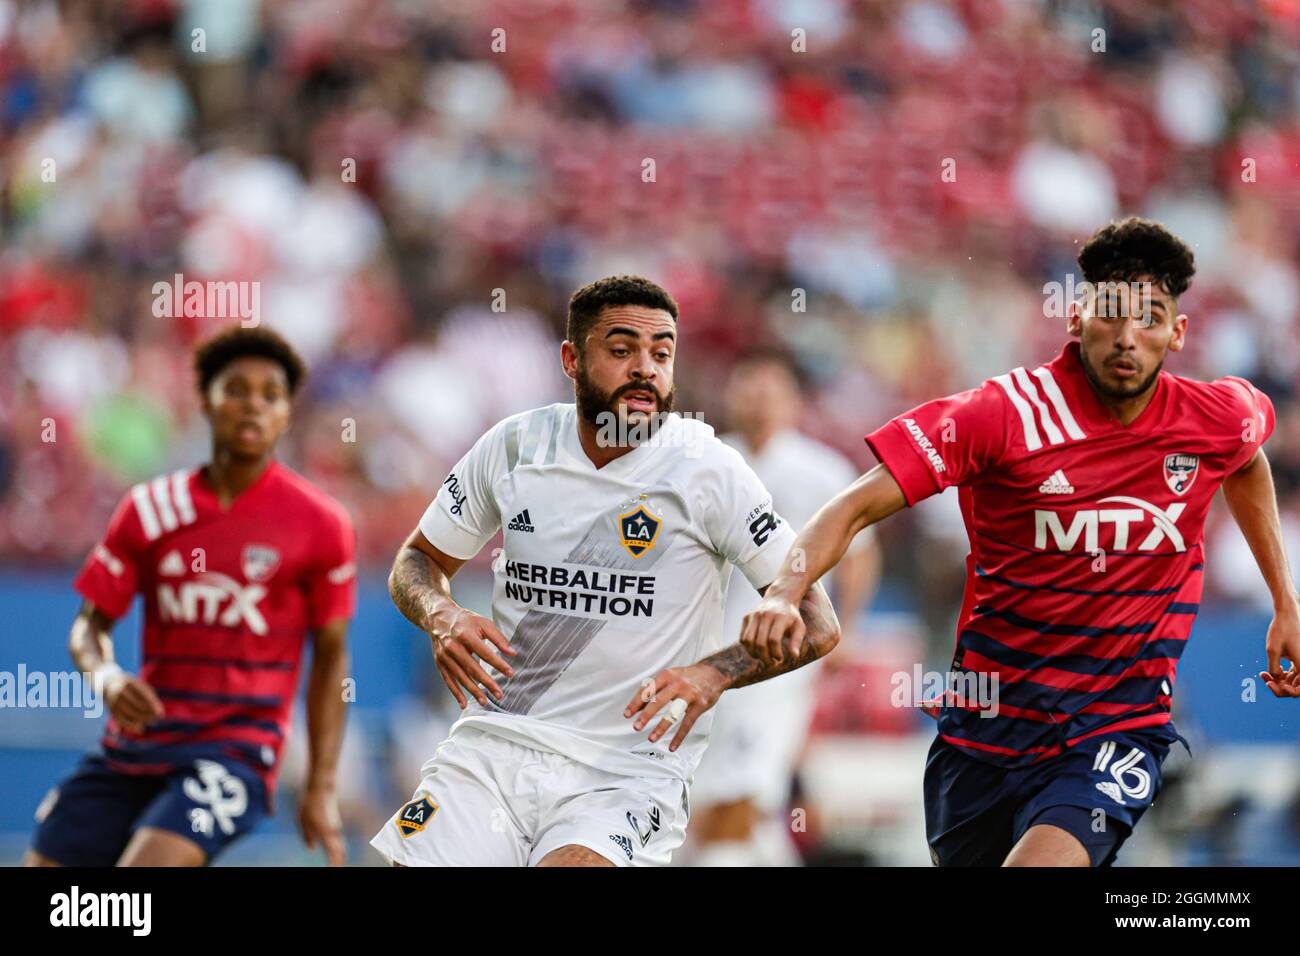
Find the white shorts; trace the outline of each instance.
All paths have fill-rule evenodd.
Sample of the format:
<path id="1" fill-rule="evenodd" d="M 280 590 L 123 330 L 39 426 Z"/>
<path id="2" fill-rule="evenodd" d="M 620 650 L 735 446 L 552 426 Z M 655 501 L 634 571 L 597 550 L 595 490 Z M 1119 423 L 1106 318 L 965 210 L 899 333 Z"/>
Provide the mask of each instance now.
<path id="1" fill-rule="evenodd" d="M 784 810 L 795 768 L 805 740 L 815 704 L 813 688 L 817 674 L 808 666 L 760 683 L 724 692 L 717 702 L 707 748 L 691 782 L 691 795 L 697 807 L 749 799 L 765 812 L 776 813 Z"/>
<path id="2" fill-rule="evenodd" d="M 605 772 L 558 754 L 537 750 L 478 728 L 462 726 L 449 737 L 422 768 L 423 778 L 410 800 L 384 826 L 370 843 L 391 861 L 407 866 L 534 866 L 551 851 L 571 843 L 587 847 L 618 866 L 665 866 L 684 839 L 689 812 L 686 782 L 675 778 L 641 778 Z"/>

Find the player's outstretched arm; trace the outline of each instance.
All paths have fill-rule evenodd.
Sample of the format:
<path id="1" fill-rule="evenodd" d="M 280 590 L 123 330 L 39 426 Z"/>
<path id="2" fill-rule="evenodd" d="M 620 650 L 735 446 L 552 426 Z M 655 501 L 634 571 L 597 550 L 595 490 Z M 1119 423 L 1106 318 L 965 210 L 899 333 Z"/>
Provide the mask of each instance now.
<path id="1" fill-rule="evenodd" d="M 458 605 L 451 596 L 450 580 L 465 562 L 447 555 L 428 541 L 417 527 L 399 552 L 389 578 L 389 591 L 394 603 L 407 619 L 431 636 L 435 661 L 442 678 L 463 710 L 467 705 L 466 691 L 485 706 L 489 703 L 484 688 L 499 700 L 503 695 L 498 683 L 480 666 L 480 659 L 507 676 L 513 676 L 513 670 L 497 651 L 513 656 L 517 652 L 491 621 Z"/>
<path id="2" fill-rule="evenodd" d="M 299 825 L 307 848 L 314 849 L 318 842 L 325 851 L 329 866 L 343 866 L 347 859 L 337 795 L 337 770 L 348 708 L 341 689 L 350 669 L 347 642 L 348 619 L 340 617 L 313 631 L 313 654 L 308 684 L 306 709 L 309 752 L 309 766 L 299 813 Z"/>
<path id="3" fill-rule="evenodd" d="M 864 529 L 903 508 L 907 502 L 899 485 L 884 465 L 878 465 L 835 497 L 819 510 L 798 535 L 776 578 L 766 590 L 760 604 L 745 617 L 740 643 L 754 657 L 769 664 L 783 661 L 787 652 L 799 659 L 806 631 L 801 604 L 819 579 L 840 561 L 855 536 Z"/>
<path id="4" fill-rule="evenodd" d="M 1274 615 L 1266 640 L 1268 669 L 1258 675 L 1275 695 L 1279 697 L 1300 697 L 1300 599 L 1297 595 L 1284 547 L 1271 469 L 1264 452 L 1260 449 L 1243 468 L 1225 478 L 1222 488 L 1229 510 L 1246 540 L 1273 598 Z M 1290 668 L 1284 671 L 1282 665 L 1284 659 L 1290 662 Z"/>
<path id="5" fill-rule="evenodd" d="M 163 716 L 164 708 L 154 691 L 142 680 L 125 672 L 115 661 L 111 633 L 116 621 L 89 601 L 85 601 L 71 628 L 69 636 L 69 653 L 78 670 L 95 682 L 96 691 L 102 694 L 110 712 L 122 727 L 139 734 L 150 721 Z"/>
<path id="6" fill-rule="evenodd" d="M 782 655 L 776 659 L 763 659 L 755 656 L 744 644 L 738 643 L 704 659 L 701 663 L 716 668 L 727 680 L 726 688 L 731 689 L 759 682 L 806 665 L 830 653 L 839 642 L 841 631 L 837 616 L 825 591 L 819 583 L 814 583 L 810 590 L 801 597 L 798 609 L 801 641 L 797 647 L 793 646 L 793 637 L 788 638 Z"/>
<path id="7" fill-rule="evenodd" d="M 639 713 L 633 728 L 640 732 L 663 709 L 664 715 L 648 738 L 652 743 L 666 734 L 675 721 L 680 725 L 669 747 L 672 752 L 678 748 L 699 716 L 715 704 L 723 691 L 762 681 L 805 665 L 833 651 L 840 638 L 840 626 L 828 596 L 820 584 L 815 584 L 801 600 L 799 610 L 804 637 L 800 649 L 787 654 L 779 661 L 759 660 L 738 642 L 690 666 L 664 670 L 647 683 L 625 709 L 624 716 L 630 718 Z"/>

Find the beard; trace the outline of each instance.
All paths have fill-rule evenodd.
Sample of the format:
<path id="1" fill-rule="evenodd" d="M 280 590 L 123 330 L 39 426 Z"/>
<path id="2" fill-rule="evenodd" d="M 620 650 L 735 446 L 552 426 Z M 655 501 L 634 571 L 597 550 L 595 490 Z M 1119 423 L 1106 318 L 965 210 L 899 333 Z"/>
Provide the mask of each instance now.
<path id="1" fill-rule="evenodd" d="M 665 395 L 660 394 L 656 387 L 647 383 L 629 382 L 610 393 L 603 392 L 588 376 L 583 364 L 579 363 L 575 380 L 575 400 L 579 414 L 596 429 L 605 429 L 613 425 L 618 426 L 618 434 L 626 434 L 631 430 L 644 433 L 643 437 L 648 438 L 654 435 L 674 405 L 676 385 Z M 640 420 L 629 422 L 625 413 L 620 412 L 620 397 L 632 391 L 645 391 L 653 393 L 655 397 L 656 411 Z"/>
<path id="2" fill-rule="evenodd" d="M 1100 377 L 1090 363 L 1086 351 L 1081 348 L 1079 352 L 1085 374 L 1095 391 L 1107 398 L 1114 400 L 1122 400 L 1131 398 L 1144 393 L 1152 386 L 1163 367 L 1163 359 L 1158 363 L 1150 375 L 1139 381 L 1118 386 L 1106 384 Z"/>

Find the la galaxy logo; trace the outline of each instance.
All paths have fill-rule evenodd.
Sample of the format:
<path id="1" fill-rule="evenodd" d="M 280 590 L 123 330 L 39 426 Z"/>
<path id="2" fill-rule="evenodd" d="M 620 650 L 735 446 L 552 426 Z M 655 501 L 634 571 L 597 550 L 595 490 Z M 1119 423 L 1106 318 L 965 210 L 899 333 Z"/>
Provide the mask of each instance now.
<path id="1" fill-rule="evenodd" d="M 427 795 L 421 795 L 419 799 L 409 802 L 400 809 L 397 815 L 396 824 L 401 832 L 402 837 L 406 838 L 423 830 L 427 824 L 438 810 L 438 806 L 430 801 Z"/>
<path id="2" fill-rule="evenodd" d="M 1166 482 L 1171 491 L 1182 496 L 1193 484 L 1197 474 L 1199 465 L 1199 459 L 1198 455 L 1182 454 L 1170 454 L 1164 460 L 1163 472 Z"/>
<path id="3" fill-rule="evenodd" d="M 263 581 L 271 575 L 278 565 L 280 558 L 278 550 L 268 545 L 250 544 L 244 547 L 241 559 L 241 566 L 246 581 L 251 583 Z"/>
<path id="4" fill-rule="evenodd" d="M 650 513 L 645 504 L 640 504 L 634 509 L 620 516 L 619 528 L 621 544 L 634 558 L 638 558 L 647 551 L 653 548 L 663 522 Z"/>

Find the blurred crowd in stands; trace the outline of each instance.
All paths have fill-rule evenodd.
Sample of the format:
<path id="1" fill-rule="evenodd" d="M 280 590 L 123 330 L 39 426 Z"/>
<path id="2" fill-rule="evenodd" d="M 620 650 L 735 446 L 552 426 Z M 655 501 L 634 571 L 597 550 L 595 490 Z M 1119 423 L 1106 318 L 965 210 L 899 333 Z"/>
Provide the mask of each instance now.
<path id="1" fill-rule="evenodd" d="M 209 444 L 188 364 L 191 344 L 220 327 L 220 319 L 157 317 L 153 285 L 174 279 L 260 282 L 261 320 L 290 337 L 312 368 L 283 456 L 352 509 L 364 560 L 386 563 L 456 458 L 500 416 L 571 395 L 557 360 L 568 294 L 602 274 L 636 271 L 663 283 L 682 305 L 678 405 L 724 427 L 717 383 L 740 352 L 754 344 L 787 346 L 808 373 L 807 430 L 870 466 L 861 435 L 911 405 L 1057 353 L 1065 331 L 1043 288 L 1070 275 L 1078 245 L 1109 219 L 1133 213 L 1160 218 L 1195 247 L 1199 274 L 1181 304 L 1190 317 L 1189 344 L 1166 368 L 1195 378 L 1243 374 L 1272 395 L 1280 417 L 1269 447 L 1295 557 L 1300 546 L 1300 0 L 447 0 L 0 0 L 0 561 L 61 566 L 83 558 L 127 483 L 205 459 Z M 887 573 L 951 597 L 965 540 L 954 508 L 934 505 L 883 530 Z M 1247 551 L 1220 511 L 1209 537 L 1211 584 L 1221 597 L 1268 602 Z"/>

